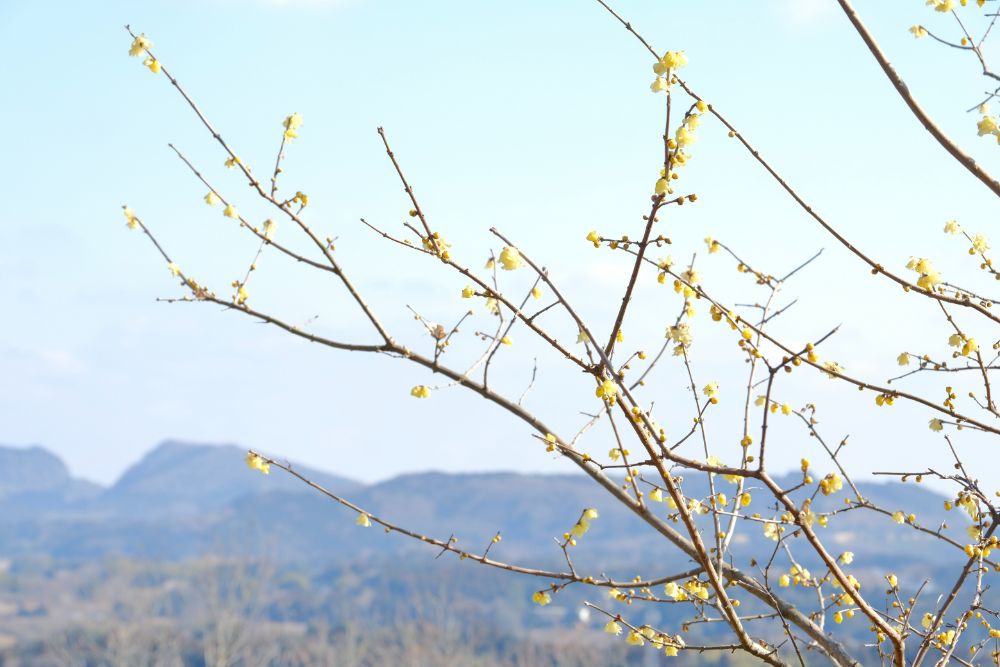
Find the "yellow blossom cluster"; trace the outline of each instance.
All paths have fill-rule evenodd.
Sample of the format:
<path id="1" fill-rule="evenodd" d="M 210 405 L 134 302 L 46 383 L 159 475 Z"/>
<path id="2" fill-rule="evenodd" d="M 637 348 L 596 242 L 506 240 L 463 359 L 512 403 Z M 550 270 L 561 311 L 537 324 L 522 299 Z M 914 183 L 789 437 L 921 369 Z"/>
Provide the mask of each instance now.
<path id="1" fill-rule="evenodd" d="M 139 223 L 138 218 L 130 207 L 124 205 L 123 209 L 123 213 L 126 220 L 126 224 L 128 229 L 135 229 L 139 227 Z"/>
<path id="2" fill-rule="evenodd" d="M 430 397 L 431 393 L 431 389 L 427 386 L 423 385 L 415 385 L 411 390 L 411 396 L 418 398 L 426 398 Z"/>
<path id="3" fill-rule="evenodd" d="M 920 275 L 917 281 L 918 287 L 932 292 L 942 281 L 942 276 L 933 266 L 930 260 L 925 258 L 917 258 L 911 257 L 907 263 L 906 268 L 914 271 Z"/>
<path id="4" fill-rule="evenodd" d="M 251 469 L 256 470 L 266 475 L 270 473 L 270 464 L 265 459 L 255 452 L 249 451 L 246 456 L 246 463 Z"/>
<path id="5" fill-rule="evenodd" d="M 990 110 L 988 105 L 984 103 L 978 109 L 981 117 L 977 124 L 978 136 L 995 136 L 1000 144 L 1000 125 L 998 122 L 997 117 L 989 113 Z"/>
<path id="6" fill-rule="evenodd" d="M 651 91 L 655 93 L 668 91 L 671 83 L 673 83 L 672 78 L 673 71 L 687 64 L 688 61 L 683 51 L 668 51 L 660 60 L 653 65 L 653 71 L 657 75 L 650 87 Z"/>
<path id="7" fill-rule="evenodd" d="M 599 383 L 595 391 L 596 396 L 603 399 L 611 406 L 615 405 L 617 400 L 618 386 L 612 379 L 606 379 Z"/>
<path id="8" fill-rule="evenodd" d="M 296 112 L 286 117 L 282 123 L 284 130 L 283 137 L 286 142 L 290 142 L 298 137 L 298 130 L 303 123 L 303 117 L 297 112 Z"/>
<path id="9" fill-rule="evenodd" d="M 444 261 L 450 260 L 450 250 L 451 244 L 447 242 L 439 232 L 433 232 L 429 237 L 421 237 L 422 245 L 425 251 L 436 254 Z"/>
<path id="10" fill-rule="evenodd" d="M 138 57 L 143 55 L 147 55 L 142 64 L 147 67 L 152 73 L 156 74 L 161 71 L 161 64 L 149 52 L 153 45 L 151 41 L 142 34 L 134 38 L 129 50 L 129 55 L 133 57 Z"/>
<path id="11" fill-rule="evenodd" d="M 582 512 L 580 517 L 577 522 L 569 532 L 563 536 L 571 546 L 575 546 L 576 542 L 575 539 L 583 536 L 590 528 L 590 522 L 600 517 L 597 510 L 593 508 L 587 508 Z"/>
<path id="12" fill-rule="evenodd" d="M 824 496 L 828 496 L 835 492 L 840 491 L 843 487 L 843 479 L 836 473 L 830 473 L 823 478 L 819 483 L 820 489 Z"/>
<path id="13" fill-rule="evenodd" d="M 500 253 L 499 258 L 502 269 L 509 271 L 518 269 L 522 266 L 523 260 L 517 248 L 509 246 L 506 246 Z"/>

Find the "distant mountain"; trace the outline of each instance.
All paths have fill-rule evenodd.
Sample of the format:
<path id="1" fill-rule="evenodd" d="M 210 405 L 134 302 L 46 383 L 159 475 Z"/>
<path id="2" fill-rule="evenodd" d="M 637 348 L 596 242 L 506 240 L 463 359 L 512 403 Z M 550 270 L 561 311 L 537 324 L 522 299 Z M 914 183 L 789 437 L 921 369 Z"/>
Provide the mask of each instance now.
<path id="1" fill-rule="evenodd" d="M 301 482 L 286 474 L 261 475 L 252 473 L 242 462 L 247 449 L 231 445 L 194 444 L 168 441 L 158 446 L 125 472 L 117 482 L 98 498 L 96 507 L 120 516 L 146 518 L 203 514 L 222 510 L 235 500 L 243 496 L 278 492 L 303 493 L 309 490 Z M 362 488 L 362 483 L 303 467 L 299 470 L 317 483 L 337 493 L 350 493 Z"/>
<path id="2" fill-rule="evenodd" d="M 118 554 L 161 561 L 215 554 L 253 555 L 284 562 L 341 563 L 411 557 L 433 559 L 437 551 L 417 541 L 379 530 L 357 528 L 354 513 L 280 470 L 264 477 L 243 465 L 244 450 L 238 447 L 166 442 L 149 453 L 107 490 L 72 479 L 60 459 L 42 449 L 0 449 L 0 559 L 36 556 L 79 562 Z M 577 566 L 632 577 L 637 563 L 678 557 L 658 535 L 584 475 L 462 474 L 424 473 L 403 475 L 372 486 L 296 465 L 301 474 L 386 520 L 438 539 L 454 536 L 463 548 L 480 553 L 498 530 L 504 539 L 490 552 L 516 562 L 565 566 L 555 540 L 572 527 L 585 507 L 596 507 L 601 514 L 572 556 Z M 859 553 L 859 562 L 871 564 L 873 577 L 889 567 L 900 573 L 909 566 L 943 561 L 952 549 L 895 523 L 887 516 L 865 511 L 848 511 L 837 516 L 823 532 L 831 549 L 850 549 Z M 899 509 L 916 513 L 921 524 L 935 527 L 945 518 L 941 496 L 918 484 L 862 484 L 860 492 L 891 512 Z M 733 554 L 738 563 L 774 549 L 757 522 L 741 521 L 733 540 Z M 819 511 L 842 507 L 844 492 L 826 498 L 818 495 L 812 507 Z M 755 511 L 773 517 L 775 509 L 751 483 Z M 703 497 L 709 490 L 693 479 L 684 485 L 690 497 Z M 960 514 L 946 516 L 961 534 L 965 534 Z M 718 490 L 732 494 L 732 485 L 717 479 Z M 665 518 L 669 511 L 664 504 L 657 511 Z M 779 482 L 795 485 L 793 476 Z"/>
<path id="3" fill-rule="evenodd" d="M 103 489 L 98 485 L 72 478 L 64 462 L 54 454 L 41 447 L 15 448 L 0 445 L 0 505 L 8 516 L 29 514 L 40 511 L 57 511 L 97 497 Z"/>

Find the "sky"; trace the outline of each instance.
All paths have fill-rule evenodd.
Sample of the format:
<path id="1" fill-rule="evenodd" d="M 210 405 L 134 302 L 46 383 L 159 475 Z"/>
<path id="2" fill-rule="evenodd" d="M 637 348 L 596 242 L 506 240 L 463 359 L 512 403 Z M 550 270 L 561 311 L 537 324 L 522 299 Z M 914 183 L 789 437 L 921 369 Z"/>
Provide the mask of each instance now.
<path id="1" fill-rule="evenodd" d="M 598 331 L 609 331 L 630 266 L 623 255 L 589 246 L 587 231 L 638 236 L 662 153 L 663 98 L 652 95 L 649 55 L 597 3 L 575 0 L 481 2 L 382 0 L 186 0 L 90 3 L 10 0 L 0 3 L 0 123 L 9 128 L 0 173 L 5 242 L 0 245 L 0 444 L 45 446 L 65 459 L 74 474 L 106 484 L 164 439 L 240 444 L 368 482 L 427 469 L 568 472 L 540 448 L 527 428 L 456 387 L 419 401 L 408 396 L 413 384 L 438 384 L 430 374 L 396 360 L 321 349 L 217 306 L 157 302 L 183 293 L 147 241 L 124 226 L 121 205 L 134 208 L 185 271 L 225 295 L 250 262 L 257 246 L 202 200 L 206 190 L 166 146 L 172 142 L 254 221 L 271 215 L 223 161 L 225 156 L 162 75 L 154 75 L 128 54 L 127 23 L 153 40 L 157 55 L 244 159 L 262 175 L 273 161 L 286 115 L 299 111 L 305 122 L 288 152 L 281 192 L 309 194 L 308 219 L 322 236 L 337 237 L 337 256 L 391 330 L 419 350 L 429 346 L 407 304 L 434 322 L 452 322 L 470 305 L 458 296 L 466 280 L 374 235 L 359 219 L 399 232 L 409 206 L 375 131 L 383 126 L 434 227 L 447 237 L 457 258 L 476 269 L 499 244 L 487 231 L 495 226 L 544 264 Z M 947 275 L 990 290 L 960 241 L 940 233 L 946 219 L 995 235 L 997 200 L 932 142 L 892 89 L 834 2 L 806 0 L 706 3 L 622 0 L 615 5 L 658 50 L 685 50 L 690 62 L 682 73 L 847 237 L 899 273 L 910 256 L 931 256 Z M 723 256 L 706 256 L 703 238 L 712 234 L 767 271 L 780 275 L 822 248 L 823 256 L 785 286 L 781 300 L 799 299 L 774 330 L 800 344 L 841 325 L 825 352 L 871 382 L 896 375 L 895 356 L 905 349 L 947 356 L 948 326 L 934 308 L 874 278 L 784 195 L 716 121 L 705 119 L 678 189 L 699 193 L 698 204 L 670 211 L 664 227 L 679 262 L 695 253 L 708 290 L 737 303 L 762 297 Z M 857 0 L 857 9 L 920 100 L 945 131 L 994 173 L 1000 172 L 1000 151 L 992 140 L 976 138 L 972 107 L 986 86 L 971 56 L 909 35 L 915 22 L 951 35 L 955 24 L 916 1 Z M 796 372 L 775 394 L 796 407 L 815 402 L 828 439 L 851 437 L 844 459 L 856 471 L 896 470 L 917 460 L 948 468 L 943 440 L 925 427 L 931 414 L 904 404 L 878 411 L 871 399 L 814 373 Z M 252 304 L 338 340 L 375 341 L 338 286 L 266 251 L 249 286 Z M 525 389 L 537 357 L 538 377 L 525 404 L 570 436 L 596 407 L 591 386 L 517 327 L 497 363 L 497 386 L 515 398 Z M 717 381 L 725 397 L 710 429 L 735 459 L 745 370 L 732 340 L 699 308 L 693 352 L 698 384 Z M 645 274 L 624 330 L 631 349 L 657 350 L 680 302 Z M 683 434 L 692 414 L 683 365 L 667 358 L 645 394 L 671 435 Z M 774 466 L 790 469 L 816 445 L 789 422 L 775 427 Z M 985 481 L 1000 485 L 988 440 L 963 432 L 954 441 Z M 475 359 L 491 320 L 479 302 L 478 313 L 449 353 L 455 360 Z M 919 376 L 901 386 L 943 396 L 943 378 Z M 514 292 L 531 286 L 525 271 L 501 277 Z M 997 339 L 982 321 L 962 319 L 982 341 Z M 607 434 L 598 431 L 583 446 L 606 452 Z M 278 238 L 306 249 L 285 222 Z M 566 341 L 576 335 L 555 316 L 552 325 Z"/>

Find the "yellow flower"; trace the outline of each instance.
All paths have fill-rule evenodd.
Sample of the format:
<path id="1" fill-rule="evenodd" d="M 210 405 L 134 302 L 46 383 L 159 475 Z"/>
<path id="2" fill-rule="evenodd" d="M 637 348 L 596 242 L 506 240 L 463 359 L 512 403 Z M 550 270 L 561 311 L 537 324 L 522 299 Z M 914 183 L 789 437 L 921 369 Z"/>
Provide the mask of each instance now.
<path id="1" fill-rule="evenodd" d="M 622 631 L 622 626 L 616 621 L 613 619 L 604 626 L 604 632 L 617 636 L 621 635 Z"/>
<path id="2" fill-rule="evenodd" d="M 499 258 L 501 265 L 504 270 L 515 270 L 521 267 L 523 261 L 518 250 L 510 246 L 506 246 L 501 252 Z"/>
<path id="3" fill-rule="evenodd" d="M 929 421 L 929 428 L 935 432 L 939 432 L 943 430 L 943 424 L 941 420 L 937 418 L 934 418 Z"/>
<path id="4" fill-rule="evenodd" d="M 955 6 L 955 0 L 933 0 L 932 2 L 927 4 L 933 4 L 935 11 L 943 13 L 949 12 L 953 10 Z"/>
<path id="5" fill-rule="evenodd" d="M 610 379 L 605 379 L 602 383 L 598 385 L 595 391 L 595 395 L 600 398 L 607 400 L 609 404 L 614 405 L 616 401 L 618 388 L 616 383 Z"/>
<path id="6" fill-rule="evenodd" d="M 844 564 L 848 565 L 852 563 L 854 559 L 854 553 L 849 551 L 844 551 L 839 557 L 840 562 Z"/>
<path id="7" fill-rule="evenodd" d="M 362 527 L 367 528 L 371 526 L 371 522 L 369 516 L 364 513 L 360 513 L 355 522 L 358 526 Z"/>
<path id="8" fill-rule="evenodd" d="M 168 265 L 168 269 L 175 278 L 180 275 L 181 271 L 180 267 L 174 262 L 170 262 Z"/>
<path id="9" fill-rule="evenodd" d="M 983 253 L 990 248 L 988 241 L 985 235 L 981 233 L 976 233 L 972 238 L 972 250 L 979 253 Z"/>
<path id="10" fill-rule="evenodd" d="M 656 77 L 650 86 L 651 91 L 655 93 L 667 91 L 669 87 L 668 83 L 664 78 L 660 77 Z"/>
<path id="11" fill-rule="evenodd" d="M 238 157 L 230 157 L 225 160 L 224 165 L 227 169 L 232 169 L 237 165 L 242 163 Z"/>
<path id="12" fill-rule="evenodd" d="M 466 286 L 461 293 L 463 298 L 472 298 L 475 293 L 474 289 L 470 286 Z"/>
<path id="13" fill-rule="evenodd" d="M 843 616 L 842 612 L 838 610 L 834 615 L 833 619 L 836 624 L 841 624 L 843 621 Z"/>
<path id="14" fill-rule="evenodd" d="M 682 126 L 675 133 L 677 146 L 684 147 L 689 145 L 695 142 L 695 136 L 693 132 Z"/>
<path id="15" fill-rule="evenodd" d="M 143 33 L 142 34 L 134 38 L 129 50 L 129 55 L 135 57 L 142 55 L 146 50 L 151 49 L 153 45 L 151 41 L 146 38 Z"/>
<path id="16" fill-rule="evenodd" d="M 127 206 L 123 206 L 123 213 L 127 221 L 127 227 L 130 229 L 135 229 L 139 226 L 139 222 L 137 217 L 132 209 Z"/>
<path id="17" fill-rule="evenodd" d="M 709 401 L 713 404 L 718 404 L 718 386 L 716 382 L 711 382 L 704 387 L 703 390 L 704 395 L 708 397 Z"/>
<path id="18" fill-rule="evenodd" d="M 792 409 L 790 405 L 786 403 L 781 405 L 781 410 L 784 415 L 789 415 L 792 413 Z"/>
<path id="19" fill-rule="evenodd" d="M 500 343 L 504 345 L 508 346 L 512 345 L 512 341 L 508 336 L 504 336 L 500 339 Z"/>
<path id="20" fill-rule="evenodd" d="M 675 69 L 686 65 L 688 61 L 683 51 L 669 51 L 660 59 L 663 66 L 669 69 Z"/>
<path id="21" fill-rule="evenodd" d="M 534 299 L 539 300 L 542 296 L 542 291 L 538 288 L 536 287 L 532 289 L 531 294 Z"/>
<path id="22" fill-rule="evenodd" d="M 654 192 L 658 195 L 662 195 L 666 194 L 669 190 L 669 186 L 668 182 L 665 178 L 661 178 L 656 181 L 654 188 Z"/>
<path id="23" fill-rule="evenodd" d="M 909 32 L 914 35 L 915 38 L 919 39 L 927 36 L 927 31 L 922 26 L 918 25 L 914 25 L 909 28 Z"/>
<path id="24" fill-rule="evenodd" d="M 626 641 L 629 645 L 643 646 L 645 642 L 643 636 L 639 633 L 633 630 L 628 635 Z"/>
<path id="25" fill-rule="evenodd" d="M 303 124 L 303 118 L 297 111 L 291 115 L 285 118 L 282 124 L 285 129 L 284 135 L 285 141 L 290 141 L 298 136 L 297 130 Z"/>
<path id="26" fill-rule="evenodd" d="M 980 348 L 978 342 L 973 338 L 967 338 L 961 352 L 963 356 L 970 356 L 973 352 L 978 352 Z"/>
<path id="27" fill-rule="evenodd" d="M 595 248 L 600 247 L 600 236 L 596 230 L 591 230 L 586 237 L 586 239 L 594 244 Z"/>
<path id="28" fill-rule="evenodd" d="M 214 191 L 209 191 L 204 198 L 205 203 L 210 206 L 214 206 L 218 204 L 220 200 Z"/>
<path id="29" fill-rule="evenodd" d="M 957 221 L 953 220 L 948 220 L 944 228 L 944 232 L 953 235 L 957 234 L 961 232 L 961 227 Z"/>
<path id="30" fill-rule="evenodd" d="M 663 502 L 663 497 L 661 489 L 657 488 L 653 488 L 655 489 L 650 493 L 649 497 L 651 501 L 658 502 Z"/>
<path id="31" fill-rule="evenodd" d="M 248 294 L 246 290 L 244 285 L 239 285 L 237 292 L 236 301 L 237 305 L 244 305 L 248 298 Z"/>
<path id="32" fill-rule="evenodd" d="M 721 246 L 713 237 L 709 236 L 704 239 L 704 242 L 707 244 L 709 253 L 715 253 L 720 250 Z"/>
<path id="33" fill-rule="evenodd" d="M 263 232 L 265 239 L 270 240 L 272 239 L 276 231 L 276 224 L 273 220 L 269 218 L 264 221 L 263 226 Z"/>
<path id="34" fill-rule="evenodd" d="M 431 394 L 430 388 L 424 385 L 416 385 L 411 390 L 411 396 L 418 398 L 428 398 Z"/>
<path id="35" fill-rule="evenodd" d="M 997 134 L 998 130 L 1000 130 L 997 120 L 994 116 L 984 115 L 977 124 L 978 136 L 983 136 L 991 134 Z"/>
<path id="36" fill-rule="evenodd" d="M 147 67 L 152 73 L 157 74 L 161 71 L 161 65 L 159 61 L 151 57 L 144 59 L 143 65 Z"/>
<path id="37" fill-rule="evenodd" d="M 545 591 L 536 591 L 532 596 L 532 601 L 537 604 L 541 606 L 545 606 L 551 603 L 551 597 L 549 593 Z"/>
<path id="38" fill-rule="evenodd" d="M 828 496 L 843 488 L 843 482 L 839 475 L 835 473 L 830 473 L 819 482 L 820 488 L 824 496 Z"/>
<path id="39" fill-rule="evenodd" d="M 270 464 L 259 455 L 253 452 L 248 452 L 246 458 L 246 462 L 249 467 L 254 470 L 257 470 L 264 474 L 269 474 L 270 470 Z"/>
<path id="40" fill-rule="evenodd" d="M 239 216 L 238 210 L 231 204 L 226 206 L 223 212 L 224 216 L 232 218 L 238 218 Z"/>
<path id="41" fill-rule="evenodd" d="M 903 352 L 897 357 L 897 361 L 898 365 L 903 366 L 909 365 L 910 361 L 910 356 L 907 352 Z"/>
<path id="42" fill-rule="evenodd" d="M 597 510 L 593 508 L 588 508 L 584 510 L 583 515 L 584 519 L 589 520 L 593 520 L 599 518 L 599 515 Z"/>
<path id="43" fill-rule="evenodd" d="M 897 576 L 893 574 L 888 574 L 886 579 L 889 584 L 891 588 L 896 589 L 898 582 Z"/>
<path id="44" fill-rule="evenodd" d="M 905 517 L 902 511 L 897 511 L 893 513 L 892 518 L 893 521 L 898 524 L 903 524 L 905 521 Z"/>
<path id="45" fill-rule="evenodd" d="M 835 374 L 843 373 L 845 369 L 838 363 L 834 361 L 827 361 L 822 364 L 826 370 L 825 373 L 829 378 L 833 379 L 837 378 Z"/>

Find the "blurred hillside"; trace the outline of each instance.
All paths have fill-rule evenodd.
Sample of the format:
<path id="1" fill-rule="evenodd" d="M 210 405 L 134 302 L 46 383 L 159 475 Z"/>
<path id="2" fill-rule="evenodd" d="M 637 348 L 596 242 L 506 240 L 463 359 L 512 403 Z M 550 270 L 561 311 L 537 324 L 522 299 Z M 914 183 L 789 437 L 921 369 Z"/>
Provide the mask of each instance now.
<path id="1" fill-rule="evenodd" d="M 402 536 L 355 526 L 355 514 L 278 469 L 266 477 L 246 467 L 242 448 L 167 442 L 152 451 L 107 489 L 73 478 L 59 459 L 42 448 L 0 450 L 0 667 L 35 665 L 375 665 L 589 666 L 650 664 L 644 654 L 602 637 L 600 617 L 581 615 L 584 599 L 606 604 L 602 592 L 571 586 L 544 609 L 529 603 L 530 595 L 548 582 L 484 568 Z M 463 548 L 482 552 L 498 530 L 504 539 L 490 550 L 491 557 L 517 564 L 563 570 L 566 565 L 554 540 L 572 526 L 584 507 L 597 507 L 600 517 L 572 553 L 577 570 L 623 579 L 660 576 L 688 569 L 691 564 L 663 545 L 659 537 L 583 475 L 461 474 L 413 473 L 370 485 L 296 465 L 299 473 L 385 519 L 443 540 L 454 534 Z M 965 554 L 876 513 L 851 510 L 836 516 L 824 530 L 831 549 L 855 551 L 852 573 L 877 590 L 890 570 L 909 583 L 928 580 L 924 595 L 929 600 L 952 582 L 954 566 Z M 957 540 L 964 532 L 961 516 L 944 513 L 943 497 L 919 484 L 862 484 L 859 491 L 881 507 L 915 513 L 922 525 L 937 527 L 947 515 Z M 734 537 L 734 564 L 748 569 L 752 557 L 770 556 L 777 545 L 764 537 L 759 522 L 741 522 Z M 669 628 L 684 621 L 688 610 L 668 605 L 631 605 L 630 620 Z M 686 657 L 677 664 L 739 665 L 742 658 L 729 655 Z M 843 492 L 814 500 L 814 511 L 843 507 Z M 788 589 L 787 595 L 807 608 L 816 601 L 813 591 Z M 774 514 L 760 492 L 751 508 L 768 517 Z M 683 486 L 690 497 L 708 493 L 692 480 Z M 796 552 L 803 565 L 820 570 L 819 564 Z M 234 653 L 229 662 L 218 663 L 218 651 Z M 693 630 L 710 639 L 718 627 Z M 857 640 L 864 640 L 866 627 L 858 623 Z M 733 487 L 717 479 L 721 491 Z"/>

